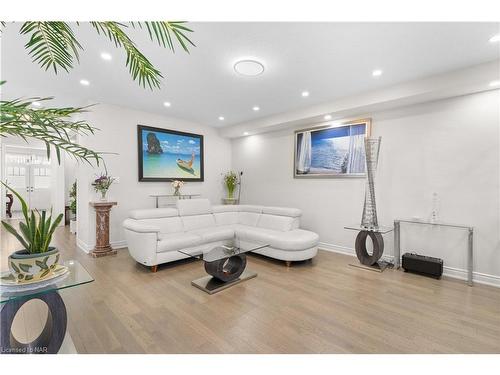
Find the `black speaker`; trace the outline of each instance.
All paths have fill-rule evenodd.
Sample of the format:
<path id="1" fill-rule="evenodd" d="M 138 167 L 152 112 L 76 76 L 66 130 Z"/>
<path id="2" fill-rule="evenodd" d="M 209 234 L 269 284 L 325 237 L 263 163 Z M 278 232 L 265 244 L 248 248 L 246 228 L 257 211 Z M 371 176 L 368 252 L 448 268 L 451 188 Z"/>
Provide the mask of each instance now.
<path id="1" fill-rule="evenodd" d="M 443 271 L 443 261 L 442 259 L 425 256 L 414 253 L 405 253 L 402 257 L 402 266 L 405 272 L 410 272 L 432 277 L 439 279 L 442 275 Z"/>

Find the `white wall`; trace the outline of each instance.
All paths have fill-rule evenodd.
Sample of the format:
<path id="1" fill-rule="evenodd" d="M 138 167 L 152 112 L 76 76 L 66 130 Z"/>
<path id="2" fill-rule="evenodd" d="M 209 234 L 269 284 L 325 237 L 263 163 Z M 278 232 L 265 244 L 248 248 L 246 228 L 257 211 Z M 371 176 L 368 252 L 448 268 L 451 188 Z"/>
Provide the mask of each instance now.
<path id="1" fill-rule="evenodd" d="M 138 182 L 138 159 L 137 128 L 138 124 L 201 134 L 204 136 L 204 182 L 188 182 L 183 188 L 183 192 L 200 194 L 214 203 L 219 203 L 223 195 L 223 188 L 221 174 L 231 167 L 231 148 L 230 141 L 220 137 L 215 129 L 181 120 L 110 105 L 96 105 L 84 117 L 90 124 L 100 129 L 94 136 L 80 137 L 79 143 L 93 149 L 117 154 L 104 156 L 109 174 L 120 179 L 119 183 L 114 183 L 109 192 L 109 200 L 117 201 L 118 205 L 111 210 L 110 239 L 114 247 L 125 246 L 124 235 L 121 225 L 130 210 L 141 208 L 154 208 L 154 200 L 148 195 L 157 193 L 164 194 L 172 193 L 170 182 Z M 91 250 L 95 244 L 95 213 L 89 205 L 90 201 L 98 199 L 90 184 L 96 174 L 104 168 L 93 168 L 81 163 L 77 167 L 78 211 L 77 245 L 85 251 Z"/>
<path id="2" fill-rule="evenodd" d="M 363 113 L 358 117 L 373 117 L 373 135 L 382 137 L 376 191 L 380 224 L 391 224 L 394 218 L 430 217 L 433 191 L 439 194 L 439 220 L 475 226 L 475 278 L 500 284 L 500 219 L 499 215 L 500 199 L 500 160 L 499 151 L 500 99 L 499 90 L 495 90 L 377 113 Z M 356 233 L 342 228 L 346 225 L 360 223 L 364 194 L 364 179 L 293 179 L 293 129 L 276 132 L 240 138 L 232 140 L 233 169 L 244 171 L 242 203 L 300 207 L 303 211 L 303 227 L 318 232 L 323 246 L 339 251 L 352 252 Z M 402 227 L 402 252 L 410 250 L 443 258 L 449 274 L 465 276 L 466 260 L 466 232 L 448 229 L 409 227 Z M 393 234 L 386 236 L 386 254 L 393 254 Z"/>
<path id="3" fill-rule="evenodd" d="M 76 178 L 76 174 L 77 162 L 74 158 L 66 154 L 65 153 L 64 171 L 64 175 L 65 205 L 69 205 L 70 199 L 69 193 L 72 186 Z"/>

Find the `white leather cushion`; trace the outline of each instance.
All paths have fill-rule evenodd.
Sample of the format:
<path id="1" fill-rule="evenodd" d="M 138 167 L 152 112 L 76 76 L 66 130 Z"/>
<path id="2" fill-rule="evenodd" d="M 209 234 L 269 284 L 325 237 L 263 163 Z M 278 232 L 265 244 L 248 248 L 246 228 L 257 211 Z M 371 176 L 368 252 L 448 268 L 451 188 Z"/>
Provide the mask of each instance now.
<path id="1" fill-rule="evenodd" d="M 289 231 L 293 229 L 292 225 L 293 225 L 294 218 L 285 216 L 270 215 L 266 214 L 262 214 L 257 224 L 257 227 L 275 230 L 280 231 Z"/>
<path id="2" fill-rule="evenodd" d="M 238 223 L 240 224 L 252 226 L 256 226 L 261 214 L 252 212 L 239 212 L 238 215 Z"/>
<path id="3" fill-rule="evenodd" d="M 195 230 L 190 232 L 201 237 L 203 242 L 203 243 L 221 241 L 233 239 L 235 231 L 234 231 L 233 227 L 229 226 L 223 227 L 217 227 L 207 228 Z"/>
<path id="4" fill-rule="evenodd" d="M 173 208 L 157 208 L 153 209 L 143 209 L 133 210 L 129 212 L 129 217 L 137 220 L 158 218 L 171 217 L 178 216 L 179 214 L 177 209 Z"/>
<path id="5" fill-rule="evenodd" d="M 262 206 L 250 205 L 239 205 L 239 211 L 242 212 L 247 212 L 262 213 L 263 208 Z"/>
<path id="6" fill-rule="evenodd" d="M 158 227 L 161 233 L 170 233 L 183 232 L 184 230 L 182 222 L 180 217 L 170 217 L 168 218 L 150 219 L 146 219 L 138 221 L 139 223 L 153 226 Z"/>
<path id="7" fill-rule="evenodd" d="M 177 207 L 180 216 L 198 215 L 212 213 L 211 205 L 209 199 L 178 199 L 177 202 Z"/>
<path id="8" fill-rule="evenodd" d="M 236 212 L 240 211 L 240 206 L 236 205 L 215 205 L 213 206 L 212 207 L 212 211 L 213 213 L 230 212 Z"/>
<path id="9" fill-rule="evenodd" d="M 185 231 L 189 231 L 202 228 L 215 226 L 215 220 L 212 214 L 207 214 L 205 215 L 201 215 L 185 216 L 181 217 L 183 225 Z"/>
<path id="10" fill-rule="evenodd" d="M 201 237 L 197 235 L 190 233 L 178 233 L 174 234 L 160 234 L 157 248 L 157 252 L 163 252 L 174 251 L 191 247 L 199 245 L 202 241 Z"/>
<path id="11" fill-rule="evenodd" d="M 296 208 L 276 207 L 263 207 L 263 211 L 261 211 L 265 214 L 277 215 L 281 216 L 296 217 L 300 217 L 302 214 L 301 210 Z"/>
<path id="12" fill-rule="evenodd" d="M 215 213 L 213 214 L 216 222 L 216 225 L 220 226 L 221 225 L 226 225 L 237 224 L 238 222 L 238 212 L 221 212 L 219 213 Z"/>
<path id="13" fill-rule="evenodd" d="M 286 232 L 282 232 L 269 229 L 245 227 L 236 227 L 236 235 L 243 240 L 252 241 L 259 243 L 269 244 L 271 247 L 283 250 L 296 251 L 308 249 L 317 246 L 319 242 L 319 237 L 316 233 L 298 229 Z"/>

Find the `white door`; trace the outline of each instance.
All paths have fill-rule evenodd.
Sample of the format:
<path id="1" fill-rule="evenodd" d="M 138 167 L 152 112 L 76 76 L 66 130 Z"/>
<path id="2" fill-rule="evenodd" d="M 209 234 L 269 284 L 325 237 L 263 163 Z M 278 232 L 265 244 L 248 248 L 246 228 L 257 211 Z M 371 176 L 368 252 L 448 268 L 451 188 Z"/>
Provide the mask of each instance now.
<path id="1" fill-rule="evenodd" d="M 52 206 L 51 197 L 51 167 L 50 162 L 44 154 L 42 150 L 19 150 L 7 150 L 5 157 L 5 174 L 7 184 L 19 193 L 27 203 L 30 208 L 39 210 L 48 209 Z M 20 200 L 15 197 L 11 211 L 18 213 L 21 209 Z"/>

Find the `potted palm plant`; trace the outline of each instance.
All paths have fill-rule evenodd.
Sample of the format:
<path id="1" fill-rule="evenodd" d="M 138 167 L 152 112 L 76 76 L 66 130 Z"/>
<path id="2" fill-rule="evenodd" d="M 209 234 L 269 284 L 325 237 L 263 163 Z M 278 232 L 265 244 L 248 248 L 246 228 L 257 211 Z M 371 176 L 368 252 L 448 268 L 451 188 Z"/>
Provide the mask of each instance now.
<path id="1" fill-rule="evenodd" d="M 63 218 L 63 214 L 60 214 L 52 221 L 52 212 L 47 216 L 47 211 L 30 210 L 21 195 L 4 183 L 0 182 L 14 194 L 21 203 L 23 215 L 25 221 L 19 223 L 19 233 L 12 225 L 2 220 L 2 224 L 8 232 L 14 235 L 24 248 L 13 253 L 8 258 L 8 264 L 12 275 L 16 278 L 17 282 L 32 281 L 41 280 L 51 275 L 58 264 L 60 256 L 58 250 L 50 245 L 53 233 Z"/>

